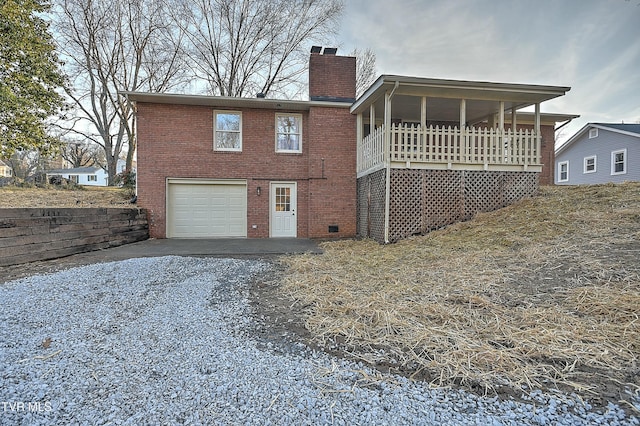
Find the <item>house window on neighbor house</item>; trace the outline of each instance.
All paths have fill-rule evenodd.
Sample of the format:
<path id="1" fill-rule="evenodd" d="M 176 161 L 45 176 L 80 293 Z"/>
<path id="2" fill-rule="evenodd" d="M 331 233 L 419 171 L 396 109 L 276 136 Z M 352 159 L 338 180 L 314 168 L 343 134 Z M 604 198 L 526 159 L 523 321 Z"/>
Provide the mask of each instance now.
<path id="1" fill-rule="evenodd" d="M 88 175 L 88 182 L 97 182 L 97 176 L 95 175 Z"/>
<path id="2" fill-rule="evenodd" d="M 592 173 L 596 172 L 596 156 L 592 156 L 588 157 L 584 157 L 584 168 L 583 172 L 586 174 L 588 173 Z"/>
<path id="3" fill-rule="evenodd" d="M 598 128 L 591 128 L 589 131 L 589 139 L 595 138 L 598 137 Z"/>
<path id="4" fill-rule="evenodd" d="M 276 152 L 283 152 L 302 153 L 302 115 L 298 114 L 276 114 Z"/>
<path id="5" fill-rule="evenodd" d="M 214 123 L 215 127 L 214 136 L 214 150 L 219 151 L 242 151 L 242 116 L 241 112 L 229 111 L 214 111 Z"/>
<path id="6" fill-rule="evenodd" d="M 70 181 L 77 184 L 79 181 L 79 175 L 69 175 L 69 181 Z"/>
<path id="7" fill-rule="evenodd" d="M 570 162 L 566 161 L 564 162 L 560 162 L 558 165 L 558 181 L 561 182 L 567 182 L 568 180 L 568 174 L 569 170 L 568 169 L 569 163 Z"/>
<path id="8" fill-rule="evenodd" d="M 611 175 L 623 174 L 627 173 L 626 172 L 626 149 L 619 150 L 611 152 Z"/>

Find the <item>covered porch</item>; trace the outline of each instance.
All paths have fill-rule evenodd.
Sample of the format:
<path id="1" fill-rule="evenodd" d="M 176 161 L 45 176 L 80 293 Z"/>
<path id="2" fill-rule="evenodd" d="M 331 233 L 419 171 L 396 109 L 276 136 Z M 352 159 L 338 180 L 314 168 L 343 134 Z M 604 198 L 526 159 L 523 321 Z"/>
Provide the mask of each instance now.
<path id="1" fill-rule="evenodd" d="M 399 76 L 382 75 L 350 109 L 357 117 L 357 172 L 360 177 L 384 168 L 433 169 L 540 172 L 542 167 L 540 104 L 544 101 L 563 95 L 570 89 L 565 87 L 429 79 Z M 534 125 L 521 126 L 518 122 L 518 110 L 533 106 Z"/>
<path id="2" fill-rule="evenodd" d="M 351 106 L 351 112 L 357 116 L 357 196 L 358 234 L 385 244 L 471 218 L 476 214 L 501 208 L 537 192 L 543 167 L 550 167 L 547 151 L 553 154 L 555 122 L 566 117 L 555 114 L 541 114 L 541 102 L 566 94 L 568 87 L 429 79 L 388 75 L 383 75 Z M 524 113 L 525 107 L 534 111 Z"/>

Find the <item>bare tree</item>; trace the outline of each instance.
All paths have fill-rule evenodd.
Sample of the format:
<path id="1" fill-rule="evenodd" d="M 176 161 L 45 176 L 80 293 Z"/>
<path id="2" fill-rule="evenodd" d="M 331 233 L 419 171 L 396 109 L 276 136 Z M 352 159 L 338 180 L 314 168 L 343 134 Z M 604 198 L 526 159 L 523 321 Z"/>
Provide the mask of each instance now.
<path id="1" fill-rule="evenodd" d="M 104 160 L 104 150 L 102 150 L 100 146 L 92 142 L 76 141 L 64 141 L 63 145 L 60 148 L 60 156 L 69 163 L 71 168 L 75 168 L 97 166 L 102 168 L 106 168 L 106 163 Z"/>
<path id="2" fill-rule="evenodd" d="M 14 176 L 19 179 L 27 180 L 39 173 L 43 173 L 51 168 L 51 164 L 50 163 L 52 159 L 48 153 L 44 153 L 38 150 L 15 150 L 11 157 L 3 161 L 12 168 Z"/>
<path id="3" fill-rule="evenodd" d="M 66 62 L 66 69 L 71 81 L 72 88 L 66 91 L 78 113 L 77 118 L 67 126 L 68 129 L 101 146 L 104 150 L 110 186 L 115 176 L 117 162 L 124 148 L 128 148 L 127 169 L 131 169 L 131 164 L 136 145 L 134 132 L 133 111 L 131 105 L 117 93 L 122 90 L 131 91 L 143 90 L 157 92 L 166 91 L 182 83 L 185 69 L 181 54 L 181 36 L 168 21 L 163 0 L 114 0 L 110 2 L 91 0 L 58 0 L 56 27 L 60 49 Z"/>
<path id="4" fill-rule="evenodd" d="M 308 67 L 308 45 L 314 42 L 322 43 L 336 32 L 337 23 L 344 6 L 342 0 L 182 0 L 182 7 L 174 15 L 178 26 L 183 29 L 188 39 L 188 52 L 195 75 L 206 82 L 209 94 L 225 96 L 253 96 L 257 93 L 272 94 L 282 94 L 300 82 Z"/>
<path id="5" fill-rule="evenodd" d="M 359 97 L 364 93 L 375 80 L 377 75 L 376 64 L 376 54 L 370 49 L 363 50 L 356 48 L 349 54 L 356 57 L 356 96 Z"/>

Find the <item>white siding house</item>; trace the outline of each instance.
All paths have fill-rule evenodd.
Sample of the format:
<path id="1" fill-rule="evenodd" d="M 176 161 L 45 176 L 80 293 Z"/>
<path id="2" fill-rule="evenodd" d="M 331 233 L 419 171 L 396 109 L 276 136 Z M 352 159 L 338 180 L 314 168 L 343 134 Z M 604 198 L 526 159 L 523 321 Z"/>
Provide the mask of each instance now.
<path id="1" fill-rule="evenodd" d="M 11 177 L 13 174 L 12 168 L 10 167 L 2 161 L 0 159 L 0 177 Z"/>
<path id="2" fill-rule="evenodd" d="M 81 185 L 92 186 L 107 186 L 107 173 L 102 168 L 95 166 L 97 167 L 90 167 L 50 170 L 47 174 L 47 179 L 54 176 L 60 176 Z"/>
<path id="3" fill-rule="evenodd" d="M 590 184 L 607 183 L 618 183 L 626 181 L 640 181 L 640 124 L 588 123 L 565 143 L 556 150 L 555 184 L 563 185 Z"/>

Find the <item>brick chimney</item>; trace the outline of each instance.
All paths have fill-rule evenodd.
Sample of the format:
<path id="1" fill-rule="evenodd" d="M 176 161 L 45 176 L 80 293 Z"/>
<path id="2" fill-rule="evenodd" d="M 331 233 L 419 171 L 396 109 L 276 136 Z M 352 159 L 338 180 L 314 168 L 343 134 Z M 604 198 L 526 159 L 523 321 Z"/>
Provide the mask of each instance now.
<path id="1" fill-rule="evenodd" d="M 322 48 L 314 45 L 311 49 L 309 68 L 309 92 L 310 100 L 315 101 L 330 101 L 347 102 L 351 103 L 355 101 L 356 93 L 356 57 L 336 56 L 337 48 Z"/>

